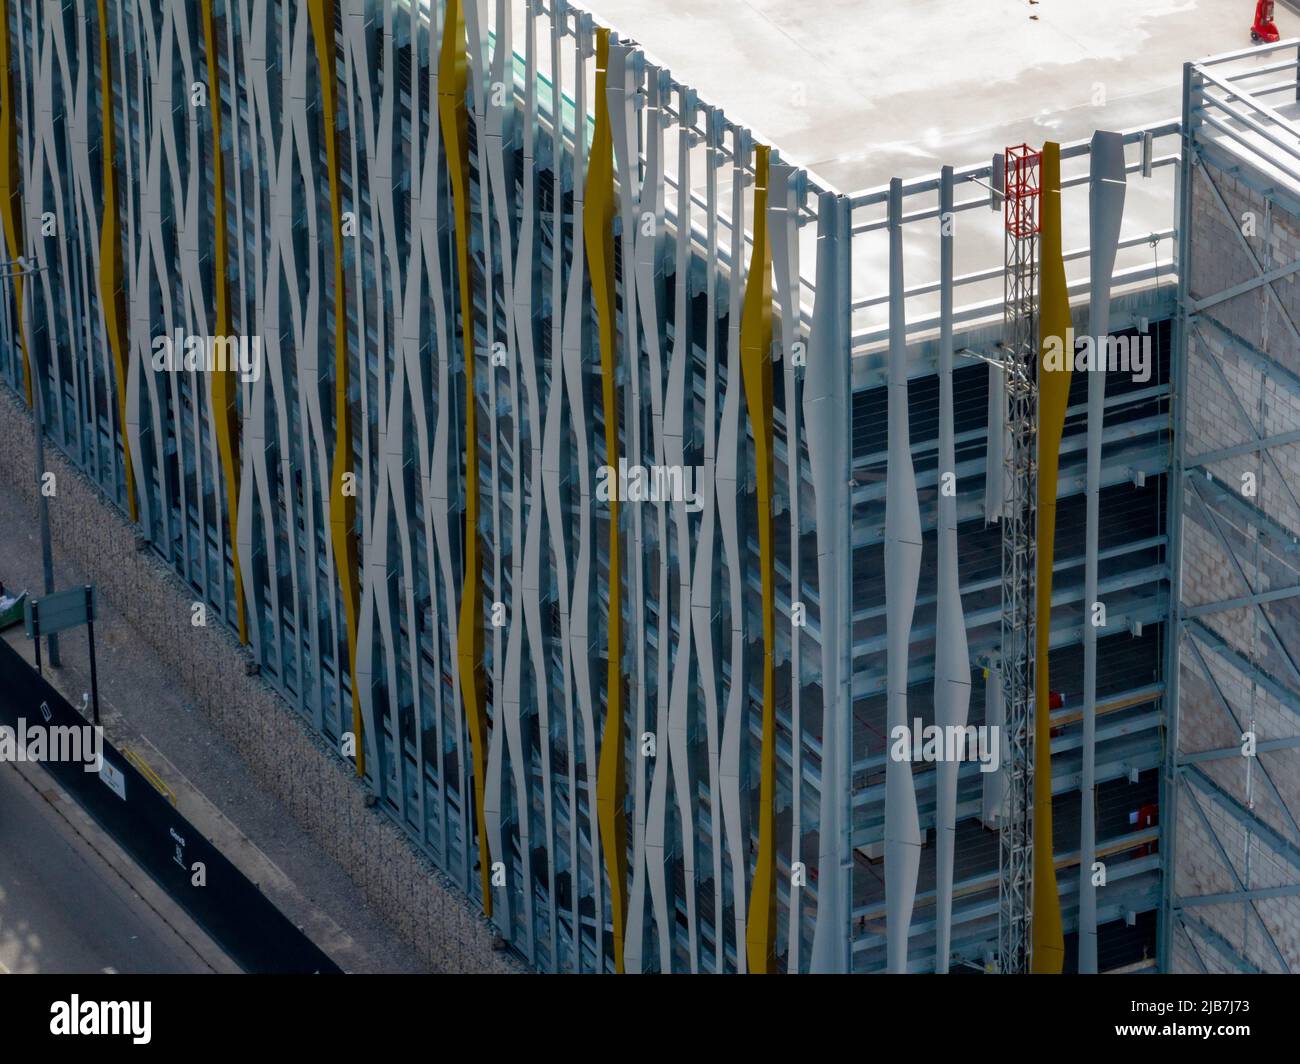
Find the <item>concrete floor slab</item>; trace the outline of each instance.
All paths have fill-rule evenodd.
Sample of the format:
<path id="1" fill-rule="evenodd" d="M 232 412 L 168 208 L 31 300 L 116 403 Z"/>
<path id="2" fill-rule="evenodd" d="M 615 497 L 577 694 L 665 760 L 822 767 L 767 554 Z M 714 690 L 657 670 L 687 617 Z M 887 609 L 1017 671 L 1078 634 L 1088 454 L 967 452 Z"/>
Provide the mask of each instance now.
<path id="1" fill-rule="evenodd" d="M 882 189 L 895 176 L 907 180 L 935 175 L 943 165 L 986 164 L 1009 144 L 1084 141 L 1097 130 L 1148 130 L 1180 118 L 1183 68 L 1186 61 L 1249 47 L 1250 0 L 924 0 L 904 5 L 876 0 L 815 0 L 793 8 L 768 0 L 601 0 L 592 17 L 643 47 L 650 62 L 665 66 L 700 95 L 826 186 L 848 193 Z M 1172 279 L 1176 167 L 1164 166 L 1148 179 L 1133 174 L 1129 181 L 1116 275 L 1145 269 L 1140 287 Z M 856 235 L 852 247 L 855 349 L 879 345 L 887 320 L 888 242 L 883 229 Z M 1004 256 L 1000 211 L 962 212 L 954 241 L 956 276 L 1000 269 Z M 933 222 L 904 226 L 905 279 L 909 290 L 938 280 L 939 239 Z M 1063 236 L 1066 252 L 1087 248 L 1088 188 L 1069 189 L 1063 204 Z M 1000 274 L 957 290 L 956 309 L 986 305 L 989 322 L 1001 316 L 1002 280 Z M 937 314 L 937 293 L 909 297 L 906 309 L 911 340 L 931 333 L 916 324 Z M 802 273 L 811 282 L 815 231 L 810 226 L 801 232 Z M 1283 37 L 1300 33 L 1300 16 L 1280 6 L 1275 17 Z M 860 228 L 884 218 L 883 202 L 854 211 L 854 225 Z M 1087 256 L 1066 263 L 1071 285 L 1087 281 Z M 935 196 L 905 201 L 905 215 L 936 208 Z M 718 200 L 725 214 L 730 210 L 729 169 L 722 169 Z M 964 182 L 956 189 L 958 203 L 982 195 L 980 186 Z M 1177 154 L 1177 137 L 1156 141 L 1157 158 Z M 1065 178 L 1087 176 L 1085 158 L 1064 165 Z M 523 50 L 523 9 L 515 15 L 515 48 Z M 572 84 L 571 47 L 562 51 L 566 87 Z M 542 39 L 538 55 L 542 70 L 549 69 L 549 45 Z M 703 187 L 703 165 L 691 171 L 697 194 Z M 675 146 L 669 141 L 669 173 L 674 173 Z M 1128 163 L 1136 165 L 1139 148 L 1131 144 Z M 1244 63 L 1276 61 L 1276 55 Z"/>
<path id="2" fill-rule="evenodd" d="M 1096 129 L 1131 129 L 1179 116 L 1183 62 L 1249 45 L 1250 0 L 916 0 L 815 0 L 794 6 L 767 0 L 600 0 L 595 17 L 636 41 L 706 99 L 781 148 L 785 156 L 847 192 L 990 157 L 1010 143 L 1084 139 Z M 1300 16 L 1279 7 L 1276 17 L 1283 39 L 1300 32 Z"/>

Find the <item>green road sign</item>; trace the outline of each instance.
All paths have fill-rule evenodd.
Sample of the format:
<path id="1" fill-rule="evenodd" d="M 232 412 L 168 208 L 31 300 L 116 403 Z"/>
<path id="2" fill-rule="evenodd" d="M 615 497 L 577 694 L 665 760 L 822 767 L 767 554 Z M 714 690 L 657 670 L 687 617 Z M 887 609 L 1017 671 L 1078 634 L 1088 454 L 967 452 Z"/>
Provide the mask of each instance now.
<path id="1" fill-rule="evenodd" d="M 31 639 L 37 630 L 41 636 L 49 636 L 69 628 L 92 622 L 94 618 L 94 597 L 93 588 L 85 586 L 71 588 L 34 599 L 29 595 L 25 604 L 24 615 L 26 635 Z"/>

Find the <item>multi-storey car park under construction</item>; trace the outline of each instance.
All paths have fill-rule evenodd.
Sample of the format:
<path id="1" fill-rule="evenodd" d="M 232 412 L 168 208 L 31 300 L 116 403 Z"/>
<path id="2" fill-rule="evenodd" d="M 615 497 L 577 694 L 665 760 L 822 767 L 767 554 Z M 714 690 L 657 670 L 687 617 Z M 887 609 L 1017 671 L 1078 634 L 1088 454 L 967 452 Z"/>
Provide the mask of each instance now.
<path id="1" fill-rule="evenodd" d="M 1300 969 L 1300 52 L 1295 40 L 1180 65 L 1243 34 L 1235 4 L 1200 3 L 1159 45 L 1168 90 L 1130 94 L 1110 52 L 1068 92 L 1051 78 L 1054 19 L 1144 28 L 1131 3 L 1001 5 L 972 40 L 1018 74 L 987 74 L 989 109 L 1034 96 L 1037 118 L 945 137 L 944 86 L 885 86 L 866 106 L 843 40 L 825 46 L 845 80 L 837 90 L 801 35 L 784 26 L 802 100 L 765 103 L 755 82 L 732 81 L 748 118 L 808 127 L 782 151 L 670 71 L 620 31 L 562 0 L 0 0 L 0 209 L 5 243 L 0 378 L 43 416 L 45 433 L 239 640 L 283 699 L 350 761 L 379 804 L 488 916 L 517 955 L 541 971 L 1283 971 Z M 651 20 L 626 3 L 626 29 L 642 21 L 688 64 L 729 48 L 716 14 Z M 928 152 L 972 165 L 914 166 L 899 129 L 935 119 Z M 880 11 L 857 28 L 877 51 L 902 30 Z M 844 195 L 793 157 L 823 158 L 829 179 L 878 186 Z M 1076 107 L 1111 79 L 1116 104 Z"/>

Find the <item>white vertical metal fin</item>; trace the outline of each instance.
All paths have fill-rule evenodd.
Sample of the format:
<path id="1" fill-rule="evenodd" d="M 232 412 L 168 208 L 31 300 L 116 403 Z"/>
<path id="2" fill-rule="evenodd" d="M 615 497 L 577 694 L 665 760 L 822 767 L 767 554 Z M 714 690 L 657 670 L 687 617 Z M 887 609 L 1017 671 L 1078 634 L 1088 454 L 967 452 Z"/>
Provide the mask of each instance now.
<path id="1" fill-rule="evenodd" d="M 541 361 L 546 371 L 546 409 L 542 433 L 542 486 L 550 564 L 554 569 L 555 602 L 553 608 L 559 615 L 559 636 L 555 649 L 563 679 L 557 702 L 563 709 L 565 766 L 560 788 L 566 799 L 563 819 L 567 824 L 567 863 L 563 870 L 573 881 L 582 875 L 579 841 L 580 824 L 577 771 L 578 715 L 576 671 L 569 666 L 573 635 L 571 613 L 573 598 L 570 571 L 586 555 L 573 551 L 565 531 L 566 515 L 562 498 L 562 479 L 567 476 L 563 458 L 569 355 L 564 345 L 566 313 L 562 313 L 567 291 L 563 234 L 565 228 L 564 211 L 555 212 L 555 247 L 549 299 L 551 304 L 549 358 Z M 562 203 L 565 183 L 562 122 L 551 122 L 552 185 L 550 195 L 552 203 Z M 579 890 L 569 893 L 568 921 L 572 935 L 567 971 L 582 971 Z M 552 18 L 549 28 L 550 69 L 560 71 L 562 34 L 558 18 Z M 577 253 L 569 269 L 581 269 L 581 253 Z M 574 236 L 574 250 L 581 248 L 581 233 Z M 581 176 L 575 162 L 575 183 Z"/>
<path id="2" fill-rule="evenodd" d="M 542 620 L 542 569 L 545 480 L 543 456 L 544 436 L 538 366 L 541 361 L 537 349 L 540 338 L 534 306 L 534 272 L 539 251 L 536 229 L 537 201 L 541 178 L 537 165 L 539 126 L 536 113 L 537 69 L 536 13 L 530 4 L 524 25 L 525 74 L 520 122 L 520 148 L 522 153 L 521 210 L 513 292 L 515 336 L 518 347 L 518 367 L 523 386 L 528 431 L 526 452 L 532 485 L 523 535 L 523 558 L 516 592 L 522 600 L 522 614 L 526 632 L 526 654 L 537 699 L 537 735 L 552 735 L 551 712 L 559 703 L 559 695 L 551 691 L 544 665 L 547 649 Z M 558 940 L 557 855 L 561 852 L 557 838 L 551 741 L 539 743 L 544 849 L 546 853 L 545 931 L 550 971 L 559 971 Z M 516 455 L 516 464 L 522 469 L 525 454 Z M 498 20 L 507 16 L 500 6 Z"/>
<path id="3" fill-rule="evenodd" d="M 837 345 L 841 307 L 841 233 L 837 222 L 841 212 L 836 196 L 828 192 L 819 196 L 814 308 L 807 368 L 804 381 L 803 408 L 817 527 L 817 573 L 820 613 L 818 619 L 821 638 L 823 724 L 819 805 L 817 907 L 809 971 L 816 974 L 848 972 L 848 876 L 842 873 L 840 842 L 846 828 L 849 781 L 840 771 L 840 752 L 849 742 L 850 706 L 841 702 L 841 643 L 851 635 L 840 622 L 845 611 L 844 576 L 851 563 L 836 531 L 838 521 L 848 518 L 839 505 L 847 497 L 848 427 L 847 353 Z"/>
<path id="4" fill-rule="evenodd" d="M 941 728 L 963 728 L 967 722 L 971 683 L 965 620 L 961 599 L 958 563 L 955 437 L 953 391 L 953 168 L 945 165 L 940 176 L 940 231 L 941 249 L 940 282 L 939 417 L 937 606 L 935 646 L 935 724 Z M 948 972 L 952 913 L 957 794 L 959 762 L 950 756 L 936 766 L 936 972 Z"/>
<path id="5" fill-rule="evenodd" d="M 694 673 L 691 613 L 691 519 L 685 499 L 676 499 L 672 506 L 676 545 L 678 629 L 668 706 L 669 757 L 680 824 L 690 972 L 699 973 L 699 946 L 696 856 L 700 848 L 694 811 L 701 781 L 692 769 L 693 746 L 690 734 L 690 697 Z M 665 388 L 663 424 L 663 451 L 668 464 L 685 467 L 687 396 L 694 394 L 693 340 L 688 311 L 692 222 L 690 195 L 678 195 L 676 209 L 673 308 L 674 333 Z M 690 153 L 695 136 L 693 99 L 688 90 L 681 91 L 677 189 L 691 189 Z M 703 473 L 696 486 L 708 512 L 712 512 L 712 500 L 703 500 Z"/>
<path id="6" fill-rule="evenodd" d="M 1081 820 L 1079 885 L 1079 973 L 1097 973 L 1097 902 L 1092 867 L 1095 859 L 1096 701 L 1097 628 L 1093 621 L 1098 592 L 1099 497 L 1105 397 L 1104 347 L 1109 328 L 1111 286 L 1120 235 L 1126 188 L 1126 172 L 1123 137 L 1118 133 L 1098 131 L 1093 135 L 1090 159 L 1090 242 L 1091 254 L 1089 330 L 1093 363 L 1089 365 L 1087 411 L 1086 526 L 1083 641 L 1084 647 L 1083 738 L 1081 780 Z"/>
<path id="7" fill-rule="evenodd" d="M 800 530 L 799 383 L 794 364 L 795 345 L 802 342 L 799 259 L 799 210 L 802 197 L 798 188 L 800 174 L 793 166 L 772 163 L 769 172 L 769 212 L 776 295 L 779 301 L 781 321 L 780 343 L 784 382 L 782 398 L 785 428 L 787 492 L 791 550 L 789 556 L 790 575 L 789 580 L 791 611 L 801 598 Z M 803 835 L 802 791 L 803 751 L 801 709 L 802 627 L 792 624 L 790 661 L 791 805 L 790 865 L 803 861 L 801 842 Z M 794 885 L 787 876 L 784 887 L 788 892 L 787 973 L 798 974 L 802 963 L 800 934 L 803 910 L 803 889 Z"/>
<path id="8" fill-rule="evenodd" d="M 916 600 L 922 549 L 919 507 L 910 442 L 902 236 L 902 181 L 891 180 L 889 203 L 890 263 L 890 331 L 888 373 L 888 455 L 884 562 L 886 571 L 887 653 L 887 738 L 891 751 L 899 728 L 911 730 L 907 714 L 907 680 L 910 636 Z M 904 758 L 886 758 L 885 848 L 886 916 L 888 971 L 895 973 L 906 971 L 910 928 L 916 890 L 922 842 L 910 757 L 910 738 Z"/>
<path id="9" fill-rule="evenodd" d="M 523 648 L 529 603 L 523 567 L 528 553 L 517 548 L 524 542 L 524 510 L 535 504 L 522 483 L 520 379 L 523 352 L 516 330 L 515 258 L 518 203 L 511 169 L 517 121 L 514 91 L 485 93 L 485 132 L 479 150 L 487 171 L 486 212 L 495 227 L 501 289 L 506 312 L 495 347 L 505 346 L 505 373 L 498 367 L 495 355 L 486 364 L 492 411 L 508 410 L 510 436 L 494 439 L 492 471 L 496 491 L 504 493 L 509 510 L 509 532 L 505 531 L 501 496 L 493 500 L 494 535 L 500 537 L 493 548 L 493 571 L 497 579 L 495 598 L 506 606 L 504 628 L 494 625 L 494 665 L 504 680 L 495 710 L 492 751 L 495 759 L 487 782 L 497 791 L 490 853 L 507 865 L 507 886 L 497 892 L 504 905 L 497 919 L 507 938 L 515 940 L 516 926 L 511 914 L 516 897 L 522 900 L 523 935 L 516 943 L 532 963 L 536 961 L 533 870 L 531 758 L 527 736 L 533 705 L 524 693 Z M 513 86 L 513 51 L 509 5 L 496 0 L 489 74 L 490 85 Z M 501 821 L 512 811 L 521 872 L 516 883 L 507 830 Z M 504 565 L 502 543 L 511 544 L 507 555 L 511 569 L 508 596 L 501 575 Z M 511 771 L 508 781 L 503 775 L 506 757 Z M 504 390 L 496 384 L 501 376 L 506 377 Z M 485 232 L 492 231 L 485 218 Z"/>
<path id="10" fill-rule="evenodd" d="M 433 536 L 428 552 L 438 559 L 443 602 L 440 610 L 434 595 L 430 604 L 432 629 L 439 634 L 439 675 L 448 674 L 452 691 L 460 692 L 459 657 L 455 644 L 455 618 L 459 615 L 460 597 L 452 560 L 458 552 L 458 530 L 453 527 L 453 509 L 458 489 L 449 470 L 457 433 L 455 404 L 449 400 L 452 387 L 454 301 L 447 300 L 451 250 L 445 248 L 438 189 L 440 168 L 446 165 L 442 160 L 442 131 L 437 99 L 437 64 L 431 66 L 429 90 L 432 101 L 425 150 L 425 171 L 421 199 L 421 239 L 429 282 L 434 332 L 433 347 L 437 360 L 430 373 L 433 394 L 437 396 L 429 472 L 428 499 Z M 468 890 L 471 875 L 468 818 L 470 803 L 462 800 L 452 805 L 450 791 L 462 797 L 468 792 L 463 705 L 455 693 L 440 702 L 438 717 L 438 765 L 441 779 L 439 812 L 449 865 L 453 859 L 452 838 L 456 838 L 454 866 L 464 889 Z M 445 779 L 446 766 L 454 758 L 458 767 L 454 781 Z M 444 697 L 442 682 L 434 686 L 440 700 Z M 285 210 L 292 203 L 285 191 Z"/>
<path id="11" fill-rule="evenodd" d="M 670 759 L 670 610 L 669 501 L 661 499 L 654 504 L 652 534 L 647 538 L 639 525 L 634 525 L 635 558 L 647 558 L 647 539 L 657 545 L 654 590 L 643 593 L 647 603 L 653 601 L 658 623 L 654 646 L 655 666 L 653 682 L 645 667 L 646 682 L 654 691 L 655 758 L 651 759 L 652 775 L 646 815 L 645 842 L 646 872 L 658 942 L 659 972 L 671 972 L 676 932 L 676 906 L 669 874 L 671 850 L 667 836 Z M 662 299 L 664 286 L 665 209 L 664 196 L 664 135 L 666 122 L 667 78 L 665 73 L 650 65 L 645 71 L 644 176 L 635 216 L 636 299 L 640 311 L 646 358 L 644 380 L 648 386 L 651 428 L 649 437 L 655 464 L 665 466 L 664 363 L 666 299 Z M 645 398 L 634 401 L 640 419 L 644 410 Z M 650 641 L 647 635 L 638 641 L 642 653 Z M 634 374 L 634 397 L 640 382 L 640 374 Z"/>
<path id="12" fill-rule="evenodd" d="M 730 673 L 721 734 L 720 760 L 721 810 L 730 867 L 737 970 L 746 972 L 747 872 L 750 854 L 750 840 L 741 793 L 742 741 L 748 737 L 749 709 L 745 677 L 746 643 L 740 522 L 737 500 L 741 487 L 739 467 L 742 428 L 740 420 L 743 389 L 740 356 L 740 310 L 744 289 L 745 192 L 752 155 L 752 139 L 742 130 L 732 132 L 733 144 L 731 236 L 731 267 L 728 292 L 727 380 L 718 435 L 716 470 L 718 516 L 722 542 L 730 624 L 728 661 Z"/>
<path id="13" fill-rule="evenodd" d="M 718 814 L 722 807 L 720 694 L 722 669 L 714 639 L 715 619 L 720 609 L 716 597 L 719 505 L 715 476 L 717 448 L 717 335 L 719 297 L 718 288 L 718 172 L 723 148 L 719 113 L 706 109 L 706 209 L 705 336 L 703 446 L 703 505 L 695 545 L 691 590 L 692 633 L 699 669 L 699 685 L 703 691 L 703 715 L 705 724 L 711 816 L 710 840 L 714 914 L 724 913 L 723 888 L 722 818 Z M 725 962 L 724 934 L 720 915 L 715 918 L 713 971 L 722 973 Z"/>
<path id="14" fill-rule="evenodd" d="M 597 790 L 596 700 L 594 663 L 600 654 L 600 633 L 590 627 L 596 569 L 596 535 L 592 527 L 595 497 L 592 481 L 593 463 L 591 435 L 580 427 L 572 433 L 576 448 L 578 515 L 578 540 L 568 617 L 568 654 L 576 698 L 586 779 L 587 806 L 586 814 L 596 933 L 596 971 L 603 972 L 601 930 L 605 925 L 604 874 L 600 857 L 600 837 L 594 797 Z M 588 423 L 588 389 L 583 376 L 589 372 L 583 338 L 589 314 L 589 285 L 585 283 L 584 205 L 589 146 L 585 135 L 576 138 L 573 162 L 572 256 L 565 295 L 562 354 L 564 384 L 572 425 L 582 427 Z M 574 105 L 576 114 L 586 114 L 587 61 L 594 56 L 593 36 L 588 23 L 574 31 Z M 580 935 L 581 924 L 575 907 L 575 935 Z M 581 874 L 575 866 L 572 876 L 579 882 Z M 571 763 L 577 761 L 577 750 L 572 750 Z M 563 520 L 557 504 L 557 521 Z"/>

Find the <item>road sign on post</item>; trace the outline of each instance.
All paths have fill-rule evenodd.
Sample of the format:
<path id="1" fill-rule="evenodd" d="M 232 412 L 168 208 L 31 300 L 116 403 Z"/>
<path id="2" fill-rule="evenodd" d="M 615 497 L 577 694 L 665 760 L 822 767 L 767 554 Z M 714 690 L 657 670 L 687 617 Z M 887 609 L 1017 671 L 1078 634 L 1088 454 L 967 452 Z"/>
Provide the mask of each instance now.
<path id="1" fill-rule="evenodd" d="M 93 585 L 71 588 L 39 598 L 28 597 L 25 604 L 24 616 L 26 633 L 35 642 L 35 664 L 39 674 L 41 670 L 41 638 L 52 636 L 63 630 L 84 624 L 87 628 L 88 637 L 94 723 L 99 724 L 99 706 L 94 635 L 95 599 Z"/>

